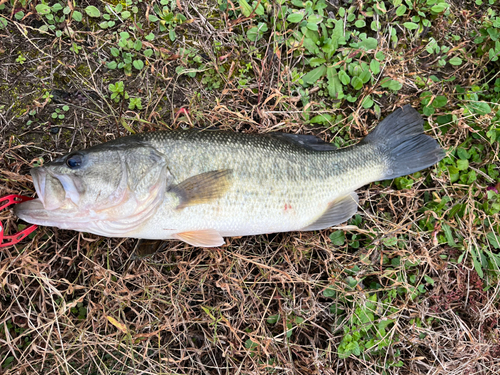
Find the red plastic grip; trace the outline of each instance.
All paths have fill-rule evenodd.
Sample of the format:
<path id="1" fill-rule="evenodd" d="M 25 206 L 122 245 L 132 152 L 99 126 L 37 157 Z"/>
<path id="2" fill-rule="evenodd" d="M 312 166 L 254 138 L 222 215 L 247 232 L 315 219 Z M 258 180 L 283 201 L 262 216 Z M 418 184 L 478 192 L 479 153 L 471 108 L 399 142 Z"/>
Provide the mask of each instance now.
<path id="1" fill-rule="evenodd" d="M 0 247 L 4 247 L 11 246 L 16 244 L 22 240 L 27 236 L 37 229 L 38 226 L 34 224 L 17 233 L 8 236 L 4 235 L 4 229 L 2 224 L 0 221 Z M 27 201 L 34 199 L 34 198 L 24 196 L 20 195 L 12 194 L 0 198 L 0 211 L 12 205 Z"/>

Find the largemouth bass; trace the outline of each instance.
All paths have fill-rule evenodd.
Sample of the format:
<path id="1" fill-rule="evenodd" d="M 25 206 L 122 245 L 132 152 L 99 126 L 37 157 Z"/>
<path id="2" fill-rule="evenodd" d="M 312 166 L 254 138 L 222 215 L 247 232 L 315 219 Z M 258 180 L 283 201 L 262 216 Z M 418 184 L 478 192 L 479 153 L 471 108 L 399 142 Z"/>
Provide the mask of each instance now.
<path id="1" fill-rule="evenodd" d="M 199 247 L 221 246 L 224 242 L 223 237 L 251 235 L 279 232 L 321 230 L 344 222 L 357 212 L 358 200 L 355 190 L 373 181 L 391 179 L 428 168 L 446 155 L 434 138 L 423 134 L 423 120 L 419 113 L 408 105 L 392 113 L 358 144 L 340 150 L 314 137 L 280 133 L 276 134 L 254 135 L 229 132 L 188 130 L 145 133 L 121 138 L 80 151 L 73 152 L 31 171 L 38 198 L 18 205 L 15 209 L 17 216 L 29 223 L 87 232 L 110 237 L 127 237 L 147 239 L 177 239 Z"/>

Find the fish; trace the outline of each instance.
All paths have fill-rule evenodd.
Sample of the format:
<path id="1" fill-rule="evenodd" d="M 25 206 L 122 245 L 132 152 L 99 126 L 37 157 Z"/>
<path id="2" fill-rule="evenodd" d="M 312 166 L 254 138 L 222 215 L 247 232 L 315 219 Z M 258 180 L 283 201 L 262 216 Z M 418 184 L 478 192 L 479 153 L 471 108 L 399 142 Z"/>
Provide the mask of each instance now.
<path id="1" fill-rule="evenodd" d="M 283 133 L 252 134 L 215 130 L 177 130 L 142 133 L 120 138 L 82 150 L 73 152 L 30 170 L 38 198 L 17 205 L 13 213 L 28 223 L 74 230 L 109 237 L 136 238 L 148 240 L 180 240 L 196 247 L 216 247 L 225 244 L 224 237 L 246 236 L 282 232 L 322 230 L 345 222 L 357 212 L 359 201 L 356 190 L 369 183 L 411 174 L 434 165 L 446 155 L 434 138 L 424 134 L 424 120 L 414 108 L 407 105 L 396 110 L 379 123 L 364 139 L 352 146 L 340 149 L 314 136 Z"/>

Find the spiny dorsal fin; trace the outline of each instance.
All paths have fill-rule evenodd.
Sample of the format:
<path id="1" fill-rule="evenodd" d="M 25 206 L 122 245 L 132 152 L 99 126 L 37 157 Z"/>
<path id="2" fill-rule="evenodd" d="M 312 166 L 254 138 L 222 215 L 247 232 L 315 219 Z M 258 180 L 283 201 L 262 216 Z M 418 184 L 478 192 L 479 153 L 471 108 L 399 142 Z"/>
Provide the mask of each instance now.
<path id="1" fill-rule="evenodd" d="M 322 215 L 311 224 L 300 230 L 303 231 L 308 231 L 324 229 L 344 222 L 353 216 L 357 211 L 359 198 L 356 193 L 353 192 L 348 195 L 338 198 L 330 203 Z"/>
<path id="2" fill-rule="evenodd" d="M 213 229 L 205 229 L 207 230 L 202 230 L 185 232 L 174 234 L 173 237 L 180 240 L 185 242 L 193 246 L 200 247 L 215 247 L 223 245 L 225 243 L 223 237 L 219 233 L 219 232 Z"/>
<path id="3" fill-rule="evenodd" d="M 231 185 L 232 181 L 232 170 L 217 170 L 199 174 L 189 178 L 176 185 L 171 186 L 168 190 L 168 192 L 172 192 L 178 195 L 180 199 L 180 204 L 175 208 L 180 209 L 194 205 L 208 203 L 223 196 L 227 191 Z"/>
<path id="4" fill-rule="evenodd" d="M 303 148 L 314 151 L 331 151 L 338 149 L 332 144 L 328 143 L 317 137 L 313 135 L 290 134 L 288 133 L 269 133 L 268 135 L 271 137 L 283 140 L 296 145 Z"/>

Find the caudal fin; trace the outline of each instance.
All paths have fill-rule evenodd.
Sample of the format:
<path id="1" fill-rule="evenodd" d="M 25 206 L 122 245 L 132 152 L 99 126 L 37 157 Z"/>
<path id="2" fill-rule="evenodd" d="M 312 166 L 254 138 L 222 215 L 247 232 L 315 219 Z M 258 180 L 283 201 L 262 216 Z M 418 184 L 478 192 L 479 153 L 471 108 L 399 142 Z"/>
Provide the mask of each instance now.
<path id="1" fill-rule="evenodd" d="M 419 113 L 408 104 L 402 108 L 399 108 L 383 120 L 362 142 L 377 145 L 386 158 L 388 166 L 386 172 L 381 180 L 391 179 L 413 173 L 424 169 L 436 163 L 445 157 L 445 151 L 440 147 L 436 140 L 429 136 L 423 134 L 423 125 L 424 121 Z"/>

